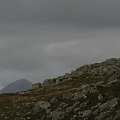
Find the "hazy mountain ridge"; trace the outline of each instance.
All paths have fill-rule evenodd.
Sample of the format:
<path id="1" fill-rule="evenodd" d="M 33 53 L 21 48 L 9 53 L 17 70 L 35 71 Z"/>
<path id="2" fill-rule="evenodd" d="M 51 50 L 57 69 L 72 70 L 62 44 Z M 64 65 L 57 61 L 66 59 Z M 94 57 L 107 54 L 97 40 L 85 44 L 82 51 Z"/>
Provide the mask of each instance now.
<path id="1" fill-rule="evenodd" d="M 105 61 L 101 63 L 97 63 L 89 65 L 85 65 L 75 70 L 68 74 L 66 74 L 57 78 L 46 80 L 43 83 L 42 87 L 38 89 L 34 90 L 31 90 L 20 93 L 14 94 L 6 94 L 0 95 L 0 119 L 5 120 L 6 118 L 10 120 L 65 120 L 120 120 L 120 59 L 114 58 Z"/>
<path id="2" fill-rule="evenodd" d="M 5 87 L 1 90 L 0 89 L 0 93 L 14 93 L 22 91 L 24 91 L 28 90 L 32 88 L 32 83 L 25 79 L 22 79 L 15 81 L 11 83 Z"/>

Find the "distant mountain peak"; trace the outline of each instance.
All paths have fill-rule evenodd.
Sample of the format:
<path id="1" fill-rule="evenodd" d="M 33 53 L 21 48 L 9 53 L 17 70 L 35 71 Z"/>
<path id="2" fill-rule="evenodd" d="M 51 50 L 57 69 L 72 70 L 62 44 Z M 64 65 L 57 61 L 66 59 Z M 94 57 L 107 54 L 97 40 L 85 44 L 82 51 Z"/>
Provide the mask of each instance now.
<path id="1" fill-rule="evenodd" d="M 29 81 L 25 79 L 21 79 L 17 80 L 9 84 L 1 90 L 0 89 L 0 93 L 16 93 L 17 92 L 24 91 L 28 90 L 32 88 L 32 83 Z"/>

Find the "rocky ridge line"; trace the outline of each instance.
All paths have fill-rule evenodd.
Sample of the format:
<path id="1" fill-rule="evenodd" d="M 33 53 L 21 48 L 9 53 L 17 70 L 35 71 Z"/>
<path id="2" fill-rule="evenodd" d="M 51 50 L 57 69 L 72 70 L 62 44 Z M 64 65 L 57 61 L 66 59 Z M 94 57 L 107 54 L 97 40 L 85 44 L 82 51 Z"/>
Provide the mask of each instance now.
<path id="1" fill-rule="evenodd" d="M 42 87 L 46 87 L 54 85 L 57 85 L 65 82 L 68 81 L 76 79 L 88 79 L 101 80 L 108 81 L 120 78 L 120 57 L 119 59 L 115 58 L 110 58 L 112 59 L 107 59 L 107 60 L 101 63 L 97 63 L 88 65 L 83 65 L 85 66 L 80 67 L 74 71 L 71 71 L 71 73 L 66 73 L 65 75 L 52 79 L 44 80 L 43 84 L 42 82 Z"/>

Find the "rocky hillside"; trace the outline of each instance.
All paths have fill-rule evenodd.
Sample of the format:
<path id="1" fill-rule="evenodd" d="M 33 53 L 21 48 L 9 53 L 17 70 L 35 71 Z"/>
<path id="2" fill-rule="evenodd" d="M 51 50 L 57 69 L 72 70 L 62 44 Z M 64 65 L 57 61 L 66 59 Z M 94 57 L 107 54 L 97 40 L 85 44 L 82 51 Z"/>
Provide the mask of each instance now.
<path id="1" fill-rule="evenodd" d="M 113 58 L 111 59 L 105 61 L 105 62 L 82 66 L 69 74 L 66 74 L 57 78 L 46 80 L 42 83 L 42 87 L 40 89 L 25 91 L 27 92 L 22 92 L 14 94 L 6 94 L 0 95 L 0 120 L 120 120 L 120 59 L 117 59 Z"/>
<path id="2" fill-rule="evenodd" d="M 77 79 L 78 81 L 78 79 L 83 80 L 89 80 L 89 83 L 91 79 L 93 82 L 93 80 L 97 82 L 102 80 L 105 81 L 110 81 L 116 79 L 120 77 L 120 59 L 112 58 L 113 59 L 109 59 L 101 63 L 97 63 L 89 65 L 85 65 L 79 68 L 74 71 L 70 72 L 72 73 L 67 73 L 63 76 L 61 76 L 57 78 L 46 80 L 42 83 L 42 86 L 45 87 L 58 84 L 63 83 L 67 81 L 71 81 L 72 79 L 72 81 Z"/>

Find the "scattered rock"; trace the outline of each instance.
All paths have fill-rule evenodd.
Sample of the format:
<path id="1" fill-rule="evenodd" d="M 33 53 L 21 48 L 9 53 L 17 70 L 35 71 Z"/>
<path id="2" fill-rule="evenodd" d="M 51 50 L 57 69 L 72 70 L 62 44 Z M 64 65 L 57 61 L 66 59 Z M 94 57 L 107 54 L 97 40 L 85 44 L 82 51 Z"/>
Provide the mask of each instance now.
<path id="1" fill-rule="evenodd" d="M 113 109 L 118 103 L 118 98 L 114 98 L 111 100 L 107 101 L 107 102 L 102 104 L 102 105 L 99 106 L 100 111 L 106 110 L 107 109 L 111 109 L 109 108 Z"/>
<path id="2" fill-rule="evenodd" d="M 104 98 L 103 97 L 100 93 L 98 96 L 98 100 L 100 101 Z"/>
<path id="3" fill-rule="evenodd" d="M 71 72 L 70 74 L 68 73 L 62 76 L 52 79 L 45 80 L 42 84 L 42 89 L 36 90 L 37 91 L 31 90 L 27 91 L 18 93 L 17 94 L 1 95 L 0 98 L 0 120 L 14 119 L 19 120 L 79 120 L 91 120 L 89 119 L 96 120 L 120 120 L 120 100 L 119 102 L 120 96 L 120 59 L 110 59 L 105 61 L 105 62 L 88 65 L 83 66 Z"/>
<path id="4" fill-rule="evenodd" d="M 48 102 L 42 101 L 37 102 L 35 105 L 35 109 L 34 107 L 35 111 L 39 111 L 39 109 L 47 109 L 51 107 L 50 103 Z"/>
<path id="5" fill-rule="evenodd" d="M 116 116 L 115 114 L 114 120 L 116 120 L 120 119 L 120 110 L 119 110 L 117 111 L 116 112 Z"/>
<path id="6" fill-rule="evenodd" d="M 92 110 L 85 110 L 82 115 L 83 118 L 87 118 L 90 117 L 90 116 L 92 112 Z"/>
<path id="7" fill-rule="evenodd" d="M 108 111 L 104 111 L 106 112 L 101 112 L 99 116 L 96 117 L 96 120 L 103 120 L 110 116 L 110 112 Z"/>
<path id="8" fill-rule="evenodd" d="M 50 103 L 54 103 L 58 102 L 58 100 L 55 96 L 51 99 Z"/>

